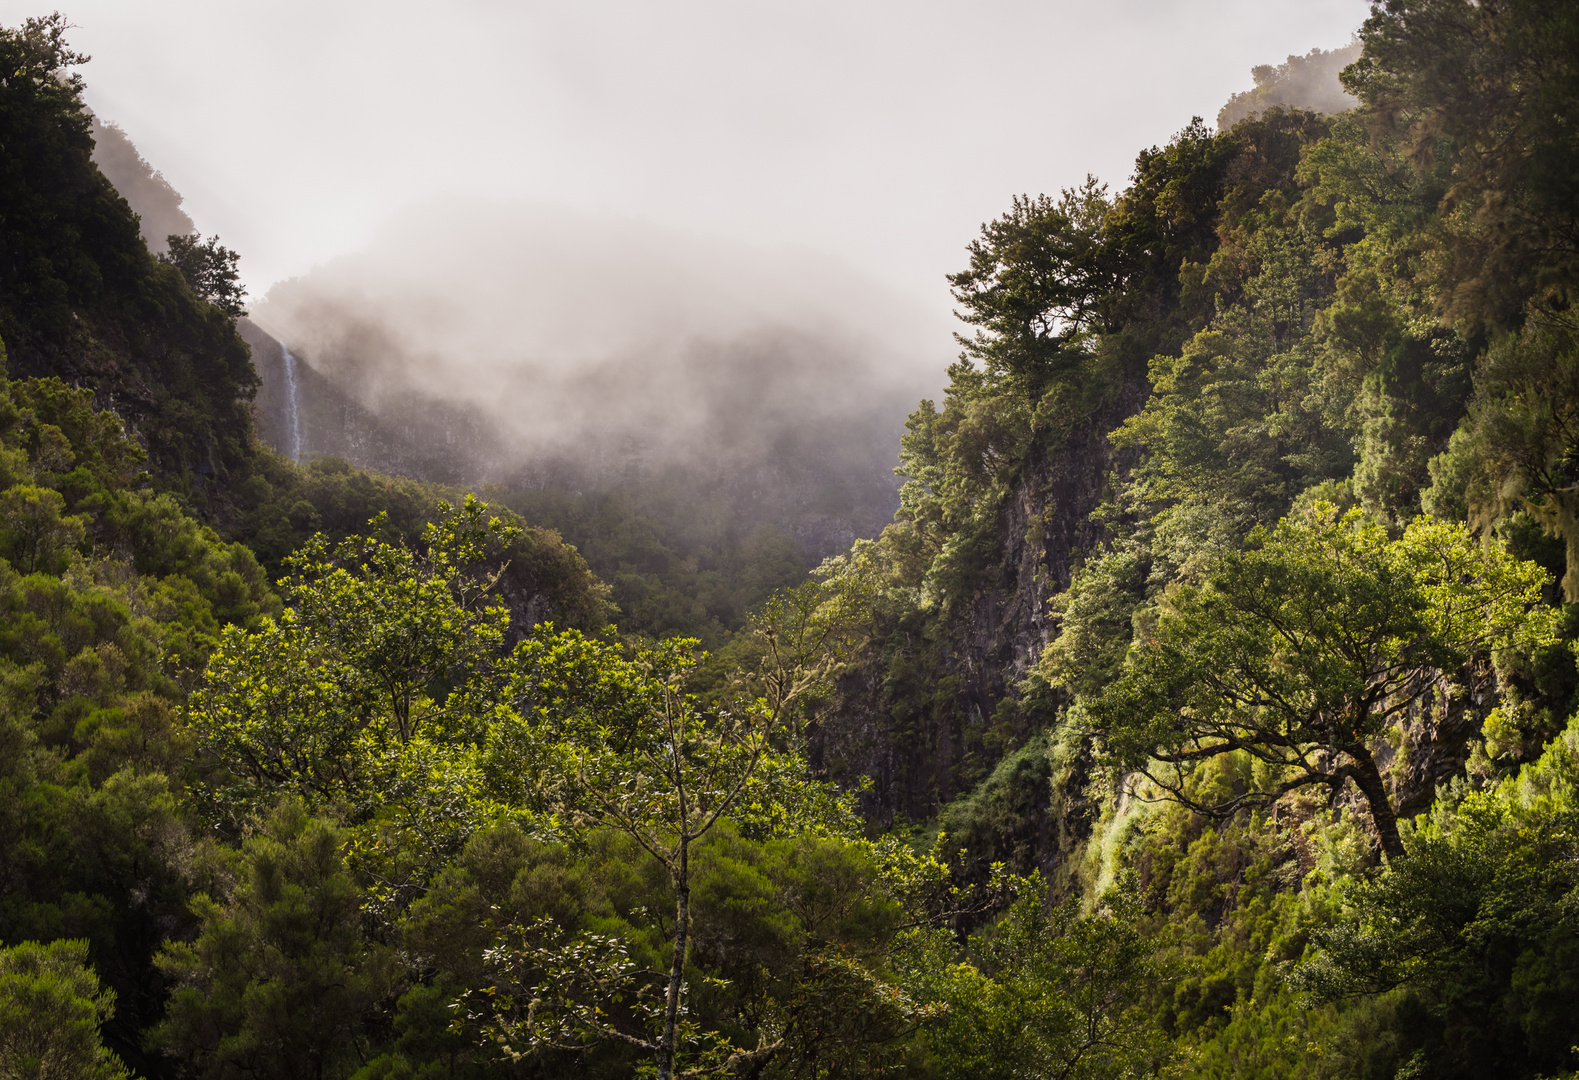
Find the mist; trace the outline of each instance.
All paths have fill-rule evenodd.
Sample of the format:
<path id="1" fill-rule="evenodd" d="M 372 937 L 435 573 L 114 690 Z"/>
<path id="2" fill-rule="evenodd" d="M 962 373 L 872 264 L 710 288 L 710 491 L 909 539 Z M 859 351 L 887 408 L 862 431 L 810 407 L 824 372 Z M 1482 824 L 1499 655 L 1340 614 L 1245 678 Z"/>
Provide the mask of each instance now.
<path id="1" fill-rule="evenodd" d="M 1219 105 L 1255 59 L 1350 36 L 1365 0 L 1247 5 L 1028 5 L 743 9 L 701 0 L 671 9 L 477 6 L 458 20 L 421 1 L 374 13 L 359 2 L 315 21 L 301 5 L 235 10 L 172 3 L 159 25 L 90 3 L 80 33 L 99 56 L 88 78 L 100 114 L 127 123 L 169 184 L 132 147 L 116 185 L 144 188 L 144 232 L 159 247 L 170 209 L 241 250 L 255 320 L 272 338 L 244 327 L 260 372 L 259 431 L 275 445 L 452 483 L 574 490 L 686 477 L 666 489 L 685 505 L 716 492 L 749 517 L 835 538 L 875 532 L 895 507 L 898 434 L 919 398 L 937 396 L 955 353 L 944 274 L 962 267 L 972 234 L 1018 191 L 1052 191 L 1093 171 L 1120 186 L 1135 152 Z M 466 79 L 412 80 L 440 55 L 470 55 Z M 1252 93 L 1302 94 L 1292 60 Z M 287 395 L 282 341 L 294 352 Z"/>
<path id="2" fill-rule="evenodd" d="M 1354 107 L 1359 101 L 1344 89 L 1340 80 L 1340 71 L 1360 57 L 1361 44 L 1356 40 L 1343 48 L 1329 51 L 1316 48 L 1303 55 L 1291 55 L 1280 65 L 1256 65 L 1251 73 L 1256 85 L 1253 89 L 1234 94 L 1219 112 L 1217 122 L 1220 130 L 1227 130 L 1240 120 L 1256 115 L 1273 106 L 1290 106 L 1308 109 L 1325 114 L 1334 114 Z"/>
<path id="3" fill-rule="evenodd" d="M 477 483 L 593 485 L 676 469 L 762 497 L 767 487 L 802 510 L 831 484 L 844 490 L 845 513 L 879 520 L 892 512 L 897 440 L 905 416 L 922 396 L 935 396 L 954 350 L 947 324 L 926 309 L 901 300 L 832 257 L 786 248 L 758 248 L 630 220 L 541 205 L 450 199 L 414 207 L 387 221 L 367 247 L 271 288 L 251 317 L 335 390 L 378 419 L 385 442 L 399 436 L 468 463 L 455 478 Z M 363 454 L 317 440 L 320 445 L 385 469 L 372 442 Z"/>
<path id="4" fill-rule="evenodd" d="M 93 108 L 124 127 L 180 193 L 197 227 L 243 253 L 242 274 L 253 296 L 325 259 L 365 247 L 380 221 L 419 200 L 454 194 L 541 201 L 657 222 L 675 229 L 826 250 L 947 317 L 949 302 L 943 281 L 978 225 L 1001 211 L 1012 193 L 1060 190 L 1092 173 L 1121 188 L 1139 148 L 1163 144 L 1195 115 L 1211 118 L 1257 62 L 1344 44 L 1368 13 L 1368 0 L 1123 0 L 1105 5 L 1059 0 L 754 4 L 683 0 L 668 4 L 401 0 L 219 4 L 185 0 L 73 0 L 74 43 L 95 57 L 84 71 Z"/>
<path id="5" fill-rule="evenodd" d="M 124 131 L 114 124 L 104 124 L 95 115 L 91 123 L 91 133 L 95 143 L 94 162 L 139 216 L 141 234 L 150 251 L 158 254 L 167 252 L 169 235 L 192 235 L 196 225 L 182 208 L 183 198 L 167 180 L 146 161 Z"/>

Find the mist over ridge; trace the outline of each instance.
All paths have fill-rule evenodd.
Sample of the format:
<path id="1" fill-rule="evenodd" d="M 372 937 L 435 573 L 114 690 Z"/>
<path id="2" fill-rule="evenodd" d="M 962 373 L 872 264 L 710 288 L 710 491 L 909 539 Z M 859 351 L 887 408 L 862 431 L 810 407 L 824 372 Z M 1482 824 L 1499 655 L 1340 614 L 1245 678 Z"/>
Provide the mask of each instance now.
<path id="1" fill-rule="evenodd" d="M 95 142 L 94 162 L 138 214 L 141 233 L 151 253 L 159 254 L 168 251 L 168 235 L 189 235 L 196 232 L 194 222 L 182 208 L 183 198 L 157 170 L 145 160 L 127 134 L 114 123 L 105 123 L 95 116 L 91 122 L 91 131 Z"/>
<path id="2" fill-rule="evenodd" d="M 373 413 L 393 417 L 430 400 L 473 409 L 500 437 L 492 476 L 563 454 L 596 456 L 624 448 L 652 464 L 707 464 L 722 452 L 754 457 L 799 439 L 805 427 L 851 429 L 841 441 L 867 442 L 864 431 L 876 427 L 889 442 L 907 410 L 935 383 L 951 349 L 946 330 L 833 260 L 798 252 L 765 251 L 672 233 L 649 225 L 541 207 L 456 200 L 418 206 L 393 219 L 369 246 L 274 287 L 254 309 L 254 320 Z"/>

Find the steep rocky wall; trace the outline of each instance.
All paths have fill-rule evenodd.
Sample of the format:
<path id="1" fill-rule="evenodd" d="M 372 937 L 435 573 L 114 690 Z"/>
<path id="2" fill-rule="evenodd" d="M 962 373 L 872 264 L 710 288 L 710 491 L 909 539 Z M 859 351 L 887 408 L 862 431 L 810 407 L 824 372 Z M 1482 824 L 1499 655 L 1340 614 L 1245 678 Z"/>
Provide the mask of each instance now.
<path id="1" fill-rule="evenodd" d="M 902 629 L 851 664 L 814 740 L 812 761 L 833 780 L 848 785 L 870 776 L 872 783 L 862 808 L 875 823 L 929 818 L 944 803 L 971 790 L 1007 752 L 1049 723 L 1045 701 L 1034 708 L 1021 708 L 1017 691 L 1058 629 L 1047 603 L 1068 585 L 1081 556 L 1103 540 L 1103 532 L 1089 517 L 1104 495 L 1114 453 L 1106 435 L 1118 421 L 1106 414 L 1080 425 L 1056 446 L 1032 452 L 999 512 L 993 572 L 938 625 Z M 1123 404 L 1135 408 L 1141 398 L 1138 389 Z"/>
<path id="2" fill-rule="evenodd" d="M 395 422 L 365 407 L 313 367 L 310 356 L 296 358 L 301 460 L 340 456 L 358 467 L 431 481 L 474 486 L 498 478 L 489 474 L 488 462 L 499 458 L 498 438 L 483 419 L 456 407 L 434 402 L 413 403 Z M 249 345 L 261 383 L 254 405 L 259 437 L 284 454 L 292 444 L 282 344 L 255 324 L 243 318 L 237 327 Z"/>

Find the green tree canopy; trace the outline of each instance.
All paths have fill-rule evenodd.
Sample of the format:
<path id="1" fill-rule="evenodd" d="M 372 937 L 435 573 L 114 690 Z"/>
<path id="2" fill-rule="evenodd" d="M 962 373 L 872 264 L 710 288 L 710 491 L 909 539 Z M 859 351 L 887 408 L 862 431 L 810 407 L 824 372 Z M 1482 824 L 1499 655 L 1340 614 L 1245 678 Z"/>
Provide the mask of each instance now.
<path id="1" fill-rule="evenodd" d="M 237 266 L 239 254 L 222 246 L 216 234 L 205 241 L 196 233 L 187 236 L 173 234 L 167 237 L 168 251 L 158 256 L 159 260 L 174 266 L 198 297 L 212 304 L 233 318 L 246 314 L 243 302 L 246 290 L 240 283 Z"/>
<path id="2" fill-rule="evenodd" d="M 494 665 L 503 651 L 509 612 L 489 597 L 498 575 L 483 568 L 488 555 L 514 538 L 510 527 L 488 515 L 486 506 L 470 497 L 459 509 L 441 505 L 439 521 L 428 525 L 420 551 L 370 537 L 353 537 L 333 546 L 320 534 L 287 561 L 292 574 L 281 583 L 289 610 L 251 634 L 236 626 L 226 631 L 189 710 L 190 725 L 216 768 L 216 795 L 245 815 L 286 789 L 316 800 L 345 800 L 359 816 L 374 813 L 410 760 L 481 740 L 483 718 L 501 677 Z"/>
<path id="3" fill-rule="evenodd" d="M 1556 616 L 1538 605 L 1546 571 L 1477 540 L 1461 525 L 1420 518 L 1393 541 L 1382 526 L 1356 509 L 1340 516 L 1330 505 L 1318 504 L 1309 514 L 1287 517 L 1272 530 L 1257 529 L 1244 550 L 1225 556 L 1198 585 L 1182 584 L 1166 595 L 1152 625 L 1140 634 L 1119 677 L 1088 704 L 1088 718 L 1106 737 L 1114 762 L 1147 775 L 1165 794 L 1209 813 L 1225 813 L 1311 785 L 1341 786 L 1352 779 L 1364 797 L 1384 851 L 1390 859 L 1403 856 L 1394 810 L 1373 752 L 1374 740 L 1413 711 L 1446 709 L 1452 696 L 1491 676 L 1490 655 L 1494 649 L 1550 641 Z M 1219 798 L 1193 792 L 1187 776 L 1194 764 L 1227 752 L 1243 753 L 1253 764 L 1239 792 Z"/>
<path id="4" fill-rule="evenodd" d="M 129 1076 L 127 1069 L 100 1041 L 99 1026 L 114 1013 L 115 993 L 100 988 L 98 978 L 87 962 L 88 943 L 80 940 L 59 940 L 46 944 L 28 941 L 10 948 L 0 948 L 0 1078 L 70 1078 L 74 1080 L 123 1080 Z"/>
<path id="5" fill-rule="evenodd" d="M 926 1040 L 942 1080 L 1105 1080 L 1152 1075 L 1162 1056 L 1156 1018 L 1145 1011 L 1142 997 L 1160 973 L 1154 960 L 1154 946 L 1140 930 L 1140 908 L 1132 880 L 1106 891 L 1093 912 L 1081 914 L 1078 900 L 1052 905 L 1040 874 L 1011 881 L 1017 894 L 1003 917 L 970 937 L 967 961 L 950 962 L 951 941 L 922 939 L 910 957 L 912 991 L 922 1000 L 940 1003 L 940 1021 L 926 1029 Z"/>
<path id="6" fill-rule="evenodd" d="M 507 693 L 514 709 L 490 747 L 485 769 L 503 786 L 524 788 L 521 797 L 578 831 L 608 829 L 625 835 L 664 869 L 674 893 L 674 921 L 661 1008 L 655 1007 L 644 1026 L 621 1026 L 598 1005 L 534 1008 L 517 1017 L 513 1000 L 493 1025 L 522 1047 L 561 1046 L 571 1039 L 617 1038 L 651 1053 L 662 1080 L 688 1071 L 680 1058 L 686 1044 L 693 1044 L 706 1067 L 741 1066 L 776 1055 L 784 1045 L 763 1025 L 756 1046 L 739 1045 L 730 1033 L 690 1031 L 684 1016 L 688 955 L 692 944 L 693 850 L 729 815 L 742 813 L 811 826 L 799 803 L 827 802 L 822 786 L 806 782 L 798 745 L 788 739 L 792 710 L 813 684 L 802 671 L 822 632 L 811 628 L 822 613 L 815 585 L 798 592 L 799 602 L 775 602 L 758 629 L 766 645 L 760 671 L 706 702 L 687 687 L 697 662 L 695 640 L 677 639 L 630 651 L 570 632 L 533 634 L 515 650 L 516 675 Z M 583 937 L 557 945 L 554 954 L 528 950 L 536 967 L 559 972 L 562 980 L 615 997 L 629 992 L 636 973 L 617 942 Z"/>
<path id="7" fill-rule="evenodd" d="M 1445 258 L 1434 259 L 1427 273 L 1442 312 L 1473 326 L 1512 327 L 1522 320 L 1527 302 L 1562 311 L 1572 305 L 1579 282 L 1579 68 L 1579 27 L 1566 0 L 1389 0 L 1376 6 L 1361 31 L 1364 53 L 1343 75 L 1345 87 L 1360 97 L 1373 130 L 1384 137 L 1401 139 L 1419 169 L 1432 170 L 1443 157 L 1452 160 L 1453 182 L 1442 204 L 1449 224 Z"/>
<path id="8" fill-rule="evenodd" d="M 1534 771 L 1557 781 L 1560 798 L 1526 800 L 1515 780 L 1494 791 L 1470 793 L 1455 805 L 1441 805 L 1405 842 L 1411 856 L 1372 878 L 1353 881 L 1345 891 L 1346 917 L 1314 935 L 1320 950 L 1296 972 L 1296 984 L 1319 1000 L 1340 1001 L 1359 995 L 1402 994 L 1431 1020 L 1410 1032 L 1410 1049 L 1429 1074 L 1454 1078 L 1487 1076 L 1490 1061 L 1524 1075 L 1566 1075 L 1579 1064 L 1572 1034 L 1579 1029 L 1579 873 L 1579 819 L 1574 806 L 1573 736 L 1571 732 Z"/>
<path id="9" fill-rule="evenodd" d="M 971 268 L 948 277 L 955 299 L 964 307 L 960 317 L 978 330 L 971 338 L 960 337 L 965 359 L 980 362 L 989 378 L 1004 381 L 1034 402 L 1051 382 L 1078 364 L 1115 277 L 1101 239 L 1109 204 L 1104 187 L 1090 177 L 1081 188 L 1065 190 L 1059 198 L 1016 196 L 1010 212 L 982 227 L 982 236 L 969 246 Z"/>
<path id="10" fill-rule="evenodd" d="M 361 906 L 363 893 L 344 864 L 348 836 L 332 822 L 311 817 L 300 799 L 286 799 L 261 823 L 261 831 L 243 844 L 232 868 L 234 887 L 228 896 L 198 895 L 193 904 L 201 925 L 195 941 L 169 943 L 155 961 L 175 985 L 165 1021 L 153 1033 L 157 1046 L 188 1063 L 195 1075 L 208 1078 L 297 1077 L 316 1080 L 349 1075 L 363 1051 L 358 1044 L 370 1007 L 388 991 L 398 968 L 388 950 L 365 941 Z"/>

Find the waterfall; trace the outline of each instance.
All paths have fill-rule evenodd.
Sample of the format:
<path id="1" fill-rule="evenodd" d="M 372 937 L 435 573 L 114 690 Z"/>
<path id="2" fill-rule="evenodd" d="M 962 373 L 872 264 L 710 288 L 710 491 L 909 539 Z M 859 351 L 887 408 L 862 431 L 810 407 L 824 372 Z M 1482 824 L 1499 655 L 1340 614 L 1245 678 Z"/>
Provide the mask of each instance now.
<path id="1" fill-rule="evenodd" d="M 286 391 L 286 448 L 293 461 L 300 462 L 302 446 L 300 415 L 300 388 L 296 360 L 290 350 L 281 343 Z"/>

